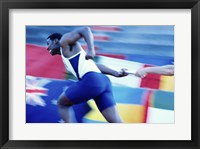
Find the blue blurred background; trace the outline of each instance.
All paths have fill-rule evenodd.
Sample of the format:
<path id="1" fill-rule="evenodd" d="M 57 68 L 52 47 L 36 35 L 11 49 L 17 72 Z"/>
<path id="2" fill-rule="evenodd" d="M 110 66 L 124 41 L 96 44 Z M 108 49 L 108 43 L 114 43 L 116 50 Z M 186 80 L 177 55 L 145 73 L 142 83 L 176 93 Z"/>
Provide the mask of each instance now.
<path id="1" fill-rule="evenodd" d="M 46 38 L 51 34 L 55 32 L 63 34 L 83 26 L 26 26 L 26 66 L 27 80 L 26 117 L 27 123 L 54 123 L 63 122 L 60 118 L 57 112 L 56 103 L 57 98 L 64 88 L 68 85 L 72 84 L 75 80 L 72 79 L 65 70 L 59 57 L 53 58 L 46 50 Z M 124 66 L 134 71 L 140 68 L 148 66 L 158 66 L 170 64 L 174 64 L 174 26 L 90 26 L 94 36 L 94 43 L 97 55 L 96 62 L 107 64 L 109 66 L 117 69 Z M 120 113 L 125 122 L 130 123 L 174 123 L 174 77 L 155 75 L 150 74 L 143 79 L 131 76 L 121 79 L 117 79 L 109 76 L 113 85 L 113 91 L 118 107 Z M 105 123 L 105 119 L 101 115 L 92 100 L 90 102 L 74 106 L 78 122 Z M 83 39 L 79 41 L 83 49 L 87 50 L 87 45 Z M 52 113 L 49 117 L 48 113 Z"/>
<path id="2" fill-rule="evenodd" d="M 127 60 L 156 65 L 163 65 L 168 64 L 172 62 L 174 58 L 174 26 L 123 26 L 117 27 L 107 26 L 108 28 L 110 27 L 112 29 L 103 28 L 96 26 L 92 26 L 92 31 L 97 37 L 94 42 L 98 49 L 97 53 L 102 54 L 100 53 L 115 54 L 124 55 Z M 82 26 L 27 26 L 26 33 L 27 44 L 28 43 L 44 46 L 46 46 L 46 38 L 52 33 L 57 32 L 63 34 L 71 31 Z M 84 43 L 84 41 L 82 40 L 79 42 Z"/>

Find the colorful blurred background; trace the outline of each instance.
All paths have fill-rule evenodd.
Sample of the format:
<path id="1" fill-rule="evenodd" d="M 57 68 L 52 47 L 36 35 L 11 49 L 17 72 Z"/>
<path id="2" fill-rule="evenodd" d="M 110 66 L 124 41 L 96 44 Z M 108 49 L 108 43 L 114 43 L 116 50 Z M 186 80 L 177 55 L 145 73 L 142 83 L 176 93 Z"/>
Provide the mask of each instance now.
<path id="1" fill-rule="evenodd" d="M 57 99 L 64 89 L 75 82 L 75 78 L 68 73 L 65 69 L 60 56 L 51 56 L 46 49 L 46 38 L 52 33 L 57 32 L 63 34 L 81 26 L 26 26 L 26 123 L 62 123 L 63 121 L 59 116 L 56 105 Z M 96 53 L 95 62 L 105 64 L 110 67 L 118 70 L 122 68 L 126 68 L 131 71 L 135 71 L 143 67 L 158 66 L 174 64 L 174 26 L 90 26 L 94 36 L 94 41 Z M 153 74 L 148 74 L 147 76 L 141 79 L 133 75 L 121 78 L 117 78 L 110 76 L 113 88 L 113 92 L 117 105 L 120 114 L 125 123 L 174 123 L 174 76 L 165 76 Z M 73 106 L 78 123 L 106 123 L 106 121 L 98 110 L 93 100 L 87 101 L 89 102 Z M 87 46 L 84 40 L 81 38 L 80 43 L 83 49 L 87 51 Z"/>

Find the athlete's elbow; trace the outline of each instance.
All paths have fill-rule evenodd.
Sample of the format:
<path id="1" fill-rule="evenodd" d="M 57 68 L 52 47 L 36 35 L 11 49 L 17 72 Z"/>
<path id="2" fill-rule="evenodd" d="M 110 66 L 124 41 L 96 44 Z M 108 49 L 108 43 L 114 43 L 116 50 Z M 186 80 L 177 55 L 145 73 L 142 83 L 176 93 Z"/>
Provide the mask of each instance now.
<path id="1" fill-rule="evenodd" d="M 86 30 L 87 32 L 91 31 L 90 27 L 85 27 L 83 28 L 85 32 Z"/>
<path id="2" fill-rule="evenodd" d="M 90 27 L 85 27 L 82 29 L 82 33 L 85 34 L 90 34 L 91 32 L 91 31 Z"/>
<path id="3" fill-rule="evenodd" d="M 89 27 L 82 27 L 84 28 L 80 28 L 78 31 L 79 35 L 82 37 L 86 37 L 91 31 Z"/>

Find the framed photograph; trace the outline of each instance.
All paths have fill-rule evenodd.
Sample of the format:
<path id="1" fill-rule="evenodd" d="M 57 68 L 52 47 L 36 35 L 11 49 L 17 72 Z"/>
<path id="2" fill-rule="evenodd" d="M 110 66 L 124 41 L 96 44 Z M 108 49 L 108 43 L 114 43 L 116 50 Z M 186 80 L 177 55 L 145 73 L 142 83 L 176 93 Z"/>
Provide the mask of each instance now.
<path id="1" fill-rule="evenodd" d="M 199 17 L 200 2 L 196 0 L 161 0 L 139 1 L 135 0 L 129 1 L 95 1 L 79 0 L 75 2 L 69 0 L 59 1 L 44 0 L 40 1 L 26 0 L 13 0 L 7 1 L 1 0 L 1 51 L 1 72 L 0 125 L 0 145 L 2 149 L 13 148 L 133 148 L 180 148 L 196 149 L 200 148 L 199 123 L 198 81 L 199 63 L 198 59 L 199 41 Z"/>

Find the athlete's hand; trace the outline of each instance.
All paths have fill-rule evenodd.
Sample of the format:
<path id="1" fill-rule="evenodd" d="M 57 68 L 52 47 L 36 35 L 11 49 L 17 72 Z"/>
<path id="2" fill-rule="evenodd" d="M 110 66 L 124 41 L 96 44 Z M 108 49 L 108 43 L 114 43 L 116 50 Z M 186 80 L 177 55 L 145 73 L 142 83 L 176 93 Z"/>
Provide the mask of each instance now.
<path id="1" fill-rule="evenodd" d="M 94 59 L 95 55 L 95 51 L 93 50 L 89 50 L 87 53 L 86 57 L 87 61 L 89 59 Z"/>
<path id="2" fill-rule="evenodd" d="M 134 74 L 138 77 L 144 78 L 147 74 L 146 69 L 144 68 L 142 68 L 138 70 L 136 70 L 138 71 Z"/>
<path id="3" fill-rule="evenodd" d="M 125 71 L 128 70 L 126 68 L 122 68 L 120 71 L 116 71 L 115 77 L 124 77 L 128 75 L 129 74 Z"/>

